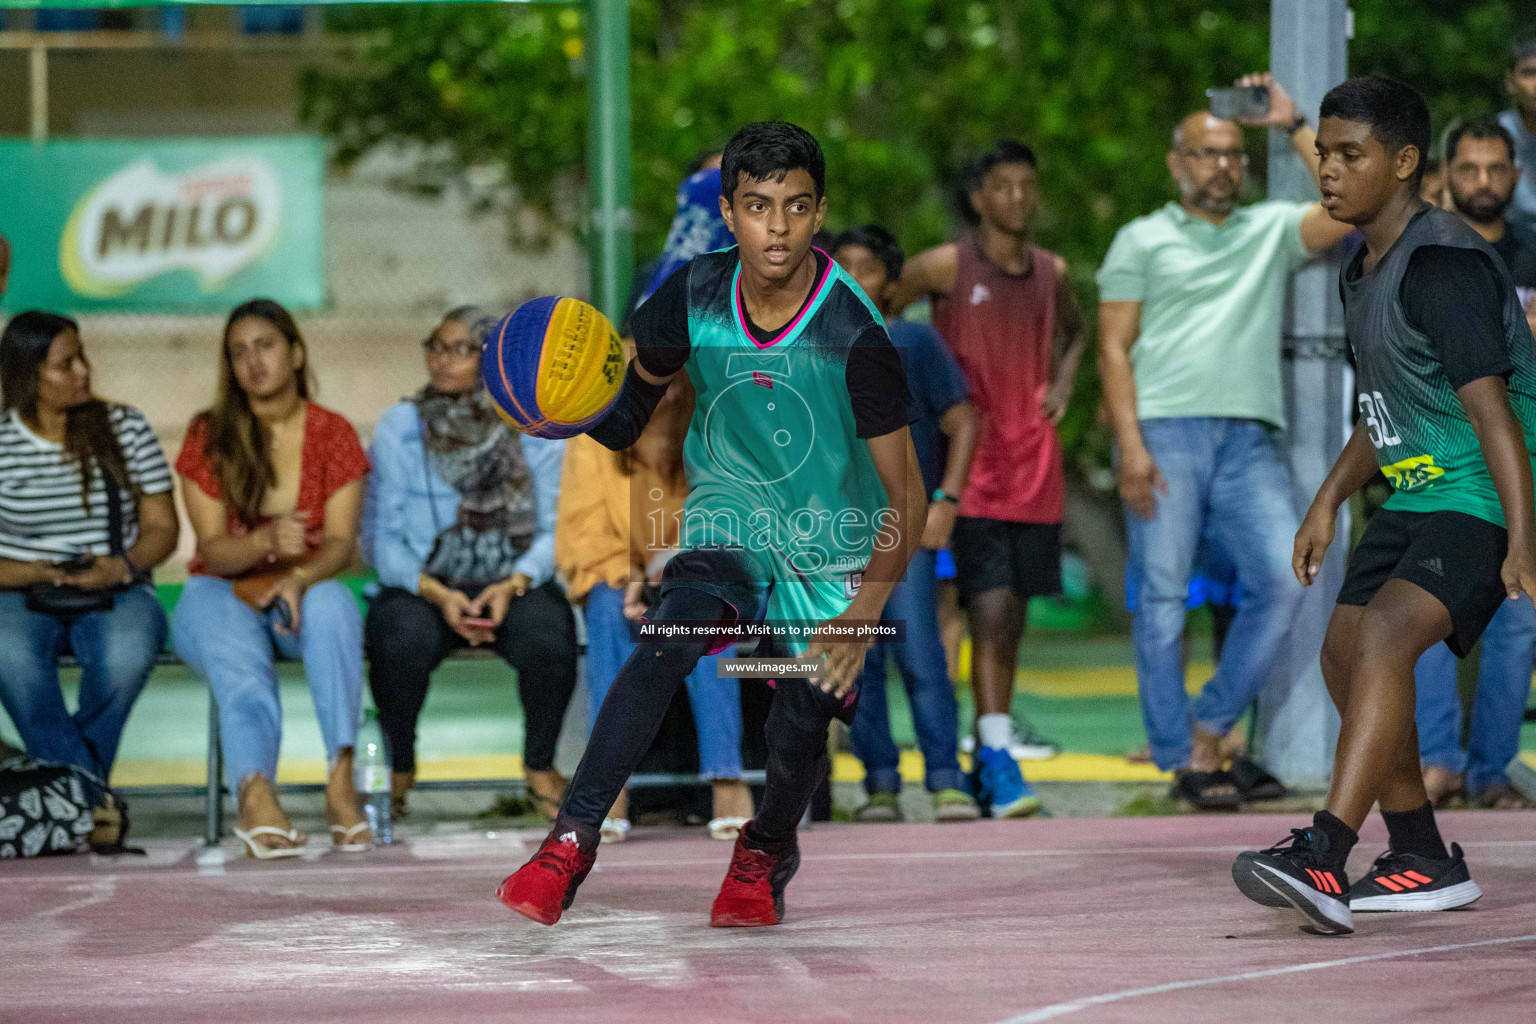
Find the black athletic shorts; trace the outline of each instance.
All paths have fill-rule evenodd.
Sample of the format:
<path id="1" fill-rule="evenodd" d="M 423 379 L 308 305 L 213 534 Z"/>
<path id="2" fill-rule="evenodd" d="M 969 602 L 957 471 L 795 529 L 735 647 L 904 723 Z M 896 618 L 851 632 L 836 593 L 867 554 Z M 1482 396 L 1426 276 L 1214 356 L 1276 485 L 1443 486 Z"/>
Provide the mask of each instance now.
<path id="1" fill-rule="evenodd" d="M 979 517 L 958 517 L 955 524 L 950 545 L 955 565 L 955 579 L 962 605 L 971 598 L 990 589 L 1010 588 L 1021 598 L 1061 594 L 1061 524 L 1020 523 Z"/>
<path id="2" fill-rule="evenodd" d="M 724 601 L 735 611 L 722 626 L 764 622 L 771 587 L 760 579 L 761 570 L 752 559 L 739 550 L 721 547 L 682 550 L 668 561 L 663 571 L 658 601 L 647 613 L 654 619 L 661 600 L 669 590 L 680 587 L 703 591 Z M 856 713 L 859 688 L 857 683 L 842 699 L 823 693 L 812 680 L 801 677 L 772 681 L 769 685 L 805 687 L 814 691 L 816 705 L 829 716 L 851 726 Z M 768 659 L 789 658 L 793 654 L 788 644 L 774 637 L 762 637 L 751 651 L 751 655 Z M 714 643 L 712 653 L 730 653 L 733 644 L 723 639 Z"/>
<path id="3" fill-rule="evenodd" d="M 1415 584 L 1439 600 L 1449 611 L 1454 631 L 1445 643 L 1459 657 L 1465 658 L 1507 596 L 1500 572 L 1507 552 L 1507 530 L 1478 517 L 1454 511 L 1416 513 L 1382 509 L 1373 516 L 1351 556 L 1337 604 L 1364 607 L 1388 579 L 1397 578 Z"/>

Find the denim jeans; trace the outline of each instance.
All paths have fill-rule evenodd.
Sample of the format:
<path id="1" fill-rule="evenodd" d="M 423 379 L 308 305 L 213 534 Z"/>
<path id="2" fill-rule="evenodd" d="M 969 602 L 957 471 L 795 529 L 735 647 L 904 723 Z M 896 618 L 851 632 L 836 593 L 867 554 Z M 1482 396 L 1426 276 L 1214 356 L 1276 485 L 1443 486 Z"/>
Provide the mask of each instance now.
<path id="1" fill-rule="evenodd" d="M 1166 481 L 1167 494 L 1156 493 L 1153 519 L 1146 520 L 1126 510 L 1132 578 L 1140 580 L 1133 620 L 1133 635 L 1140 698 L 1152 756 L 1160 770 L 1186 768 L 1191 755 L 1191 710 L 1186 693 L 1181 645 L 1189 585 L 1202 537 L 1211 539 L 1233 564 L 1242 596 L 1214 675 L 1193 704 L 1193 722 L 1208 734 L 1224 735 L 1237 723 L 1262 687 L 1303 595 L 1290 567 L 1294 538 L 1299 522 L 1292 500 L 1289 472 L 1278 453 L 1271 428 L 1256 421 L 1220 418 L 1172 418 L 1141 421 L 1143 440 Z"/>
<path id="2" fill-rule="evenodd" d="M 1464 774 L 1467 791 L 1475 797 L 1492 786 L 1509 783 L 1506 768 L 1518 752 L 1521 726 L 1531 685 L 1533 650 L 1536 646 L 1536 608 L 1529 599 L 1503 602 L 1483 634 L 1478 681 L 1472 709 L 1469 746 L 1464 751 L 1461 746 L 1463 708 L 1457 694 L 1455 657 L 1444 644 L 1437 644 L 1422 655 L 1416 667 L 1416 715 L 1422 764 Z"/>
<path id="3" fill-rule="evenodd" d="M 701 777 L 713 780 L 740 779 L 742 772 L 741 744 L 743 729 L 739 680 L 718 678 L 718 655 L 702 657 L 685 681 L 697 731 Z M 588 594 L 585 613 L 588 642 L 586 664 L 590 729 L 615 678 L 635 647 L 630 639 L 629 622 L 623 615 L 623 592 L 599 581 Z"/>
<path id="4" fill-rule="evenodd" d="M 323 580 L 308 589 L 302 601 L 300 630 L 297 635 L 278 633 L 275 614 L 261 615 L 236 596 L 228 580 L 194 574 L 188 580 L 171 622 L 174 651 L 209 683 L 218 706 L 226 780 L 231 792 L 237 792 L 240 781 L 255 772 L 275 780 L 281 741 L 282 717 L 276 663 L 277 656 L 302 661 L 328 757 L 334 759 L 340 749 L 355 744 L 361 703 L 363 646 L 361 614 L 350 592 L 336 580 Z"/>
<path id="5" fill-rule="evenodd" d="M 109 778 L 125 722 L 166 640 L 166 619 L 152 588 L 145 586 L 118 593 L 112 610 L 85 615 L 71 622 L 27 610 L 22 593 L 0 592 L 0 701 L 13 721 L 31 758 L 73 765 L 106 782 Z M 77 712 L 69 713 L 58 680 L 58 659 L 66 650 L 73 653 L 82 668 Z"/>
<path id="6" fill-rule="evenodd" d="M 865 766 L 865 788 L 870 794 L 900 792 L 899 751 L 892 738 L 889 722 L 886 667 L 888 654 L 894 655 L 908 696 L 918 741 L 925 762 L 925 788 L 930 792 L 963 788 L 963 778 L 957 759 L 958 707 L 938 629 L 936 605 L 936 552 L 922 547 L 914 554 L 903 579 L 893 590 L 882 613 L 884 622 L 905 621 L 906 637 L 903 643 L 883 642 L 871 646 L 858 686 L 859 702 L 851 732 L 852 750 Z"/>

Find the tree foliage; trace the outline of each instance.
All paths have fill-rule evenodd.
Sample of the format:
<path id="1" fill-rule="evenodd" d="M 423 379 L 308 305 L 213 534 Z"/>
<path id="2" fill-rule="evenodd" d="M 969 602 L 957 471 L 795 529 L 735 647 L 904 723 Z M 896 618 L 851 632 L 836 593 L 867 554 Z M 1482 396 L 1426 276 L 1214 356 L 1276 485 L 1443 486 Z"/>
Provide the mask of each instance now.
<path id="1" fill-rule="evenodd" d="M 632 98 L 637 255 L 657 252 L 670 218 L 675 191 L 687 162 L 704 148 L 719 147 L 742 123 L 767 118 L 791 119 L 815 133 L 827 150 L 830 227 L 871 220 L 892 228 L 912 252 L 953 235 L 955 168 L 1001 135 L 1026 139 L 1040 156 L 1044 206 L 1038 228 L 1040 241 L 1066 257 L 1089 304 L 1092 273 L 1118 226 L 1173 196 L 1162 159 L 1173 122 L 1204 103 L 1204 89 L 1268 65 L 1268 5 L 1243 0 L 632 0 Z M 343 165 L 382 141 L 425 143 L 444 175 L 472 167 L 498 167 L 521 198 L 564 227 L 579 228 L 587 110 L 580 6 L 496 5 L 396 5 L 332 9 L 331 28 L 366 34 L 357 61 L 305 73 L 305 116 L 333 138 Z M 1389 72 L 1426 90 L 1438 120 L 1499 108 L 1514 7 L 1499 0 L 1357 0 L 1351 70 Z M 1089 428 L 1092 402 L 1079 402 L 1067 429 L 1069 447 Z M 1256 168 L 1262 173 L 1263 140 L 1252 134 Z M 1094 391 L 1090 367 L 1083 390 Z"/>

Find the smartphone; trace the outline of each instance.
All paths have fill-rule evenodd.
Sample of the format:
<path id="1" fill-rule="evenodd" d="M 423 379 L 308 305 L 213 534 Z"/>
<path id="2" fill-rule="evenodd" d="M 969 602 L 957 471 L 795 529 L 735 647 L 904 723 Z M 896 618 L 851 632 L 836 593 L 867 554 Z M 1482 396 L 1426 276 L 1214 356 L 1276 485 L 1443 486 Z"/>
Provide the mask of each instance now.
<path id="1" fill-rule="evenodd" d="M 1265 117 L 1270 112 L 1270 93 L 1266 85 L 1257 86 L 1207 89 L 1210 113 L 1216 118 L 1233 121 Z"/>
<path id="2" fill-rule="evenodd" d="M 262 608 L 262 613 L 275 613 L 276 623 L 283 631 L 291 631 L 293 624 L 292 612 L 287 601 L 282 596 L 275 597 Z"/>
<path id="3" fill-rule="evenodd" d="M 67 575 L 82 573 L 90 569 L 94 563 L 95 557 L 89 554 L 78 554 L 67 560 L 54 563 L 54 567 Z"/>
<path id="4" fill-rule="evenodd" d="M 460 620 L 464 625 L 477 628 L 495 628 L 495 624 L 493 620 L 488 618 L 466 617 Z"/>

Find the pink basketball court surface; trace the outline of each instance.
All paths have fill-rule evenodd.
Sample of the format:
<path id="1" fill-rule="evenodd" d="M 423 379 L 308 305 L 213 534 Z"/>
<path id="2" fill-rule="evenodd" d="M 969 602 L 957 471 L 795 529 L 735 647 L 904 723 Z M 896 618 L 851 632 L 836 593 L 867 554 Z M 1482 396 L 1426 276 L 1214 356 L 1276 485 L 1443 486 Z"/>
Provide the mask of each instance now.
<path id="1" fill-rule="evenodd" d="M 804 864 L 789 890 L 787 923 L 760 930 L 711 930 L 706 918 L 730 849 L 693 833 L 638 831 L 627 844 L 605 848 L 574 909 L 553 929 L 515 917 L 492 898 L 498 882 L 527 856 L 538 837 L 526 832 L 436 834 L 376 852 L 264 864 L 199 851 L 191 842 L 151 841 L 149 857 L 47 859 L 0 866 L 0 925 L 8 941 L 0 969 L 0 1020 L 19 1022 L 395 1022 L 425 1024 L 476 1021 L 673 1024 L 1011 1024 L 1058 1019 L 1076 1022 L 1516 1022 L 1536 1020 L 1536 812 L 1443 814 L 1444 834 L 1462 843 L 1486 896 L 1472 908 L 1453 913 L 1357 915 L 1355 937 L 1327 939 L 1300 934 L 1291 915 L 1249 904 L 1233 887 L 1228 871 L 1235 852 L 1281 839 L 1299 818 L 1251 816 L 1060 820 L 959 825 L 817 826 L 802 835 Z M 1379 821 L 1370 824 L 1351 865 L 1359 873 L 1385 845 Z"/>

